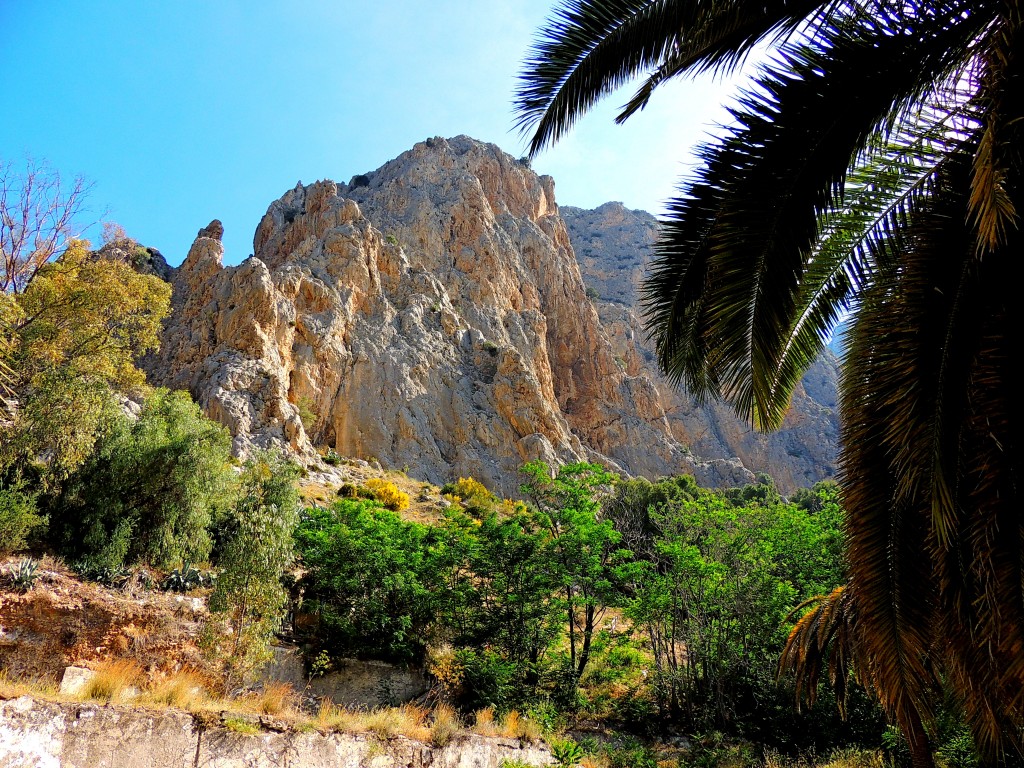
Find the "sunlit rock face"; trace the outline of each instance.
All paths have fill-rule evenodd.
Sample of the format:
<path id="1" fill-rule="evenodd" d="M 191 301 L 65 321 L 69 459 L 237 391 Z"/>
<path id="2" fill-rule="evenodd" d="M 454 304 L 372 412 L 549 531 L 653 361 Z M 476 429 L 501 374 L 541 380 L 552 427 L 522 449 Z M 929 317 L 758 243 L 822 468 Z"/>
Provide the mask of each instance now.
<path id="1" fill-rule="evenodd" d="M 836 396 L 838 360 L 826 349 L 805 375 L 793 396 L 792 406 L 780 430 L 770 434 L 757 433 L 725 404 L 713 403 L 700 406 L 659 375 L 653 350 L 639 319 L 640 284 L 647 270 L 657 232 L 657 221 L 649 212 L 626 209 L 621 203 L 611 202 L 592 210 L 563 206 L 560 210 L 589 292 L 617 359 L 628 375 L 648 378 L 655 387 L 657 400 L 667 417 L 673 436 L 701 456 L 709 458 L 738 457 L 746 467 L 757 473 L 770 473 L 784 493 L 833 476 L 839 435 Z"/>
<path id="2" fill-rule="evenodd" d="M 706 485 L 747 483 L 753 476 L 739 461 L 724 455 L 709 461 L 699 460 L 673 430 L 659 387 L 645 369 L 623 365 L 586 291 L 567 228 L 555 200 L 553 179 L 541 177 L 493 145 L 458 137 L 429 139 L 375 171 L 341 184 L 329 181 L 297 186 L 272 204 L 257 229 L 252 257 L 236 267 L 224 267 L 219 221 L 201 230 L 185 261 L 173 274 L 173 307 L 159 353 L 145 362 L 153 383 L 190 390 L 209 415 L 231 428 L 238 454 L 274 444 L 308 456 L 318 447 L 330 446 L 343 455 L 377 459 L 433 483 L 470 475 L 505 493 L 517 492 L 519 465 L 536 457 L 555 463 L 591 459 L 632 474 L 693 473 Z"/>

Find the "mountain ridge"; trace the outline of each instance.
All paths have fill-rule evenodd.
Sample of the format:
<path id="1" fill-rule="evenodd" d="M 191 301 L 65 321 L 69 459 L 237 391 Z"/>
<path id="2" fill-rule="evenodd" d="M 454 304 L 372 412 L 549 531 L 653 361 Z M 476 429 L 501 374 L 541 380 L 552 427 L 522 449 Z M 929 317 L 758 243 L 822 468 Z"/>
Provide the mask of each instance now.
<path id="1" fill-rule="evenodd" d="M 231 428 L 238 454 L 277 444 L 311 458 L 318 447 L 361 458 L 373 457 L 432 482 L 470 475 L 507 494 L 518 491 L 517 469 L 525 460 L 599 461 L 626 473 L 654 476 L 688 471 L 710 487 L 750 482 L 754 475 L 734 457 L 698 458 L 675 434 L 649 372 L 625 370 L 587 292 L 568 229 L 555 200 L 553 178 L 540 176 L 496 146 L 461 137 L 428 139 L 372 172 L 356 176 L 347 184 L 323 181 L 297 186 L 272 203 L 255 232 L 253 256 L 236 267 L 224 267 L 219 221 L 200 231 L 185 261 L 171 275 L 175 298 L 159 352 L 144 363 L 153 383 L 189 390 L 210 416 Z"/>

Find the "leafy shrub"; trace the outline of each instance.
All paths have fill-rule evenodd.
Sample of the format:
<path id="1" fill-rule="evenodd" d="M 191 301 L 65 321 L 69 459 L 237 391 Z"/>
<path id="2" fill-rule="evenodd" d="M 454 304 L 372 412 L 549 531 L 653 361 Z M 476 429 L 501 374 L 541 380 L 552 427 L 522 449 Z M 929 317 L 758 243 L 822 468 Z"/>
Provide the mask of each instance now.
<path id="1" fill-rule="evenodd" d="M 204 416 L 186 393 L 157 390 L 147 398 L 137 422 L 121 416 L 111 422 L 98 439 L 95 451 L 63 486 L 51 506 L 51 535 L 63 555 L 113 569 L 141 561 L 164 569 L 184 560 L 201 561 L 208 558 L 212 544 L 209 530 L 214 514 L 226 505 L 235 478 L 229 464 L 231 440 L 225 429 Z"/>
<path id="2" fill-rule="evenodd" d="M 76 562 L 72 567 L 81 578 L 88 581 L 92 581 L 109 588 L 120 589 L 126 585 L 131 577 L 131 572 L 125 568 L 114 568 L 105 565 L 101 565 L 89 560 Z"/>
<path id="3" fill-rule="evenodd" d="M 359 489 L 355 485 L 346 482 L 341 485 L 338 490 L 338 496 L 342 498 L 357 498 L 359 495 Z"/>
<path id="4" fill-rule="evenodd" d="M 393 482 L 378 478 L 371 478 L 365 482 L 365 486 L 382 505 L 391 511 L 398 512 L 407 509 L 410 503 L 409 495 L 399 490 Z"/>
<path id="5" fill-rule="evenodd" d="M 201 572 L 186 561 L 180 569 L 176 568 L 166 577 L 161 586 L 166 591 L 175 591 L 183 594 L 206 584 L 206 580 Z"/>
<path id="6" fill-rule="evenodd" d="M 45 525 L 46 519 L 38 514 L 35 497 L 22 491 L 17 487 L 12 488 L 0 488 L 0 555 L 21 549 L 25 546 L 30 535 Z"/>
<path id="7" fill-rule="evenodd" d="M 306 432 L 310 432 L 315 425 L 318 415 L 315 409 L 315 402 L 310 398 L 305 396 L 297 399 L 295 403 L 298 413 L 300 419 Z"/>
<path id="8" fill-rule="evenodd" d="M 575 768 L 584 759 L 584 750 L 580 745 L 571 740 L 554 742 L 551 746 L 551 752 L 556 764 L 564 768 Z"/>
<path id="9" fill-rule="evenodd" d="M 331 466 L 337 466 L 342 463 L 342 459 L 340 455 L 336 453 L 333 449 L 329 449 L 322 457 L 322 460 L 327 464 Z"/>
<path id="10" fill-rule="evenodd" d="M 216 554 L 221 571 L 208 603 L 214 619 L 208 628 L 205 645 L 209 653 L 223 663 L 227 687 L 264 664 L 271 656 L 269 646 L 273 634 L 280 626 L 286 603 L 286 595 L 280 580 L 294 558 L 293 535 L 299 517 L 298 467 L 276 452 L 261 452 L 245 463 L 241 479 L 241 494 L 225 522 L 221 544 Z M 217 621 L 227 624 L 231 636 L 218 633 Z"/>
<path id="11" fill-rule="evenodd" d="M 301 581 L 310 611 L 320 615 L 320 645 L 335 656 L 355 655 L 406 661 L 420 658 L 425 644 L 424 632 L 433 617 L 431 595 L 425 561 L 427 528 L 419 524 L 405 521 L 371 500 L 337 500 L 330 508 L 313 508 L 305 510 L 296 533 L 296 545 L 307 572 Z"/>

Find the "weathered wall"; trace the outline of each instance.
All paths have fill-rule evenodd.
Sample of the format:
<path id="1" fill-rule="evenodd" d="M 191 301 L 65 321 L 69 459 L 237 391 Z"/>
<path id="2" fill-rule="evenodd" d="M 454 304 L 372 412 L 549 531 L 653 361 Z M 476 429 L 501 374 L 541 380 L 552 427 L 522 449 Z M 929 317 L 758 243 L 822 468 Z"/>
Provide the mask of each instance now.
<path id="1" fill-rule="evenodd" d="M 503 759 L 518 760 L 537 766 L 552 762 L 546 749 L 505 739 L 491 739 L 470 735 L 458 737 L 442 749 L 400 738 L 382 741 L 373 736 L 265 731 L 252 735 L 240 734 L 218 727 L 204 728 L 189 714 L 170 711 L 158 712 L 93 704 L 59 704 L 22 697 L 0 703 L 0 768 L 498 768 Z"/>
<path id="2" fill-rule="evenodd" d="M 356 708 L 364 707 L 393 706 L 413 700 L 428 690 L 427 681 L 421 669 L 372 660 L 342 659 L 334 661 L 335 671 L 308 681 L 300 650 L 292 647 L 273 647 L 273 661 L 261 673 L 260 678 L 265 681 L 287 683 L 298 691 L 308 688 L 310 695 L 329 699 L 337 705 Z"/>

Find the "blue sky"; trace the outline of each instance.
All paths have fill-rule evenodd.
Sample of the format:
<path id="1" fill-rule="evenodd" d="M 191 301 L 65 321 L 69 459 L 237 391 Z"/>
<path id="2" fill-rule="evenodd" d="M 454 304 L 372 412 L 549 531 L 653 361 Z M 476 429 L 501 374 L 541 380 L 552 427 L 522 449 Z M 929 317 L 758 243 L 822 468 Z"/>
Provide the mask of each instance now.
<path id="1" fill-rule="evenodd" d="M 180 263 L 198 229 L 217 217 L 225 224 L 226 261 L 236 263 L 251 253 L 253 232 L 268 205 L 296 183 L 331 178 L 341 181 L 375 168 L 429 136 L 467 134 L 520 156 L 525 142 L 513 128 L 512 100 L 516 76 L 535 32 L 554 5 L 554 0 L 443 0 L 243 2 L 56 0 L 31 2 L 0 0 L 0 71 L 5 72 L 5 117 L 0 123 L 0 160 L 44 159 L 65 176 L 83 175 L 94 183 L 89 200 L 94 219 L 104 214 L 141 242 L 160 248 L 172 264 Z M 659 92 L 651 106 L 622 127 L 613 124 L 614 108 L 628 97 L 628 88 L 588 115 L 569 137 L 534 161 L 536 171 L 553 175 L 560 204 L 593 207 L 611 199 L 657 213 L 690 162 L 692 148 L 720 119 L 731 86 L 707 80 L 675 83 Z"/>

